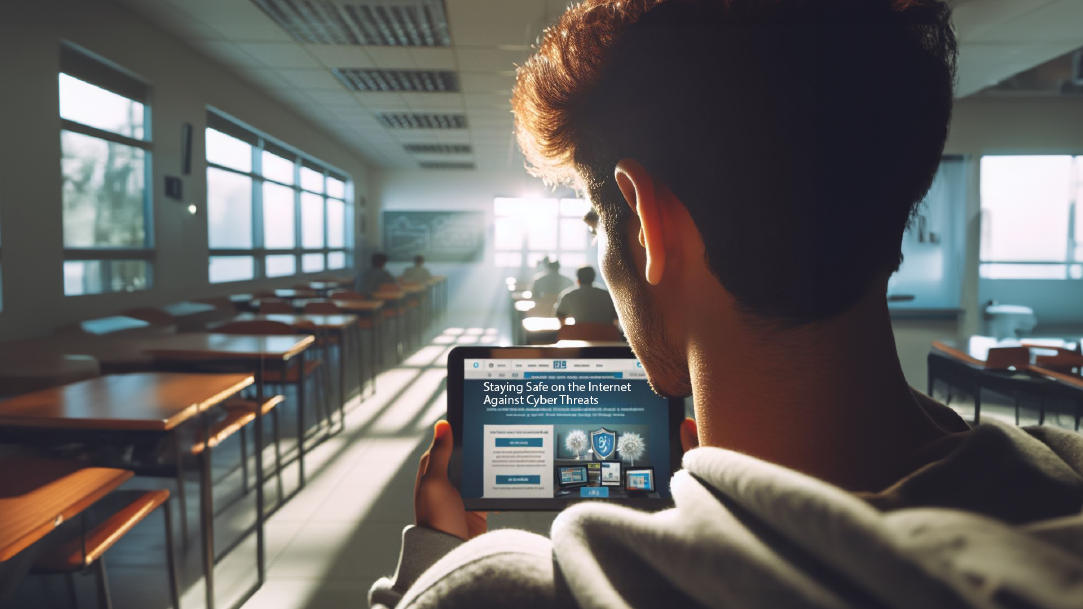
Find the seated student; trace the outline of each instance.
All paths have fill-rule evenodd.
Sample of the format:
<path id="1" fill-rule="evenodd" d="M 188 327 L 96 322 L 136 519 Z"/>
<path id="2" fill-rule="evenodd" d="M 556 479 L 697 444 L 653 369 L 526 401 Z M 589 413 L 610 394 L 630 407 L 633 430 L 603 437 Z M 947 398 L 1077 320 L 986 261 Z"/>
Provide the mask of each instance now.
<path id="1" fill-rule="evenodd" d="M 562 292 L 555 308 L 556 316 L 562 320 L 570 316 L 575 319 L 577 323 L 604 323 L 611 324 L 617 320 L 617 316 L 610 293 L 594 286 L 595 270 L 589 266 L 584 266 L 577 270 L 578 287 L 568 288 Z"/>
<path id="2" fill-rule="evenodd" d="M 415 257 L 415 262 L 414 266 L 406 268 L 403 274 L 403 280 L 418 283 L 424 283 L 430 280 L 432 276 L 428 269 L 424 265 L 425 259 L 421 254 Z"/>
<path id="3" fill-rule="evenodd" d="M 549 538 L 511 529 L 487 533 L 484 513 L 468 513 L 446 474 L 454 440 L 447 422 L 438 423 L 415 480 L 415 527 L 407 528 L 397 575 L 372 586 L 371 605 L 410 607 L 1079 607 L 1083 594 L 1083 436 L 1049 427 L 1021 428 L 988 422 L 972 430 L 955 412 L 908 386 L 898 359 L 886 297 L 888 278 L 899 267 L 901 238 L 938 167 L 950 120 L 957 48 L 946 0 L 589 0 L 568 9 L 558 24 L 545 30 L 536 55 L 519 69 L 513 99 L 519 142 L 535 174 L 585 190 L 600 217 L 601 266 L 631 345 L 657 393 L 692 397 L 697 419 L 682 426 L 683 468 L 670 481 L 675 508 L 654 515 L 598 503 L 578 503 L 555 519 Z"/>
<path id="4" fill-rule="evenodd" d="M 379 291 L 381 287 L 388 284 L 397 287 L 398 283 L 395 277 L 385 268 L 388 258 L 386 254 L 378 252 L 372 255 L 371 260 L 372 268 L 365 273 L 362 283 L 360 291 L 369 294 L 371 294 Z"/>
<path id="5" fill-rule="evenodd" d="M 550 257 L 546 256 L 539 261 L 534 274 L 532 278 L 532 282 L 537 280 L 549 273 L 549 267 L 551 262 Z"/>
<path id="6" fill-rule="evenodd" d="M 574 284 L 572 280 L 560 274 L 560 261 L 554 260 L 549 263 L 547 272 L 543 275 L 535 277 L 530 289 L 535 299 L 543 299 L 547 297 L 555 298 L 563 291 Z"/>

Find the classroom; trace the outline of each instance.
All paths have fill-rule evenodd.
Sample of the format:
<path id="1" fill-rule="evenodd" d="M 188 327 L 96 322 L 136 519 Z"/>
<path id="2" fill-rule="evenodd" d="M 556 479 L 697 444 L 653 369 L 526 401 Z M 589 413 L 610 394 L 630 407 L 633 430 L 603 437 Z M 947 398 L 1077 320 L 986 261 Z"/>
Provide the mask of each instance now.
<path id="1" fill-rule="evenodd" d="M 278 609 L 472 607 L 1074 607 L 1083 599 L 1083 36 L 1082 0 L 0 0 L 0 609 Z"/>

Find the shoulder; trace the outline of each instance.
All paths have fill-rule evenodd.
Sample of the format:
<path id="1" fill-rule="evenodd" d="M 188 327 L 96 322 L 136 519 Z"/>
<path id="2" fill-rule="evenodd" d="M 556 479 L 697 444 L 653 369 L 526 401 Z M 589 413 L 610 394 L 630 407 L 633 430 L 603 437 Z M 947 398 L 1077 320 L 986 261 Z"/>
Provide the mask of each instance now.
<path id="1" fill-rule="evenodd" d="M 551 543 L 547 538 L 522 531 L 510 530 L 498 530 L 481 536 L 457 548 L 445 556 L 421 576 L 403 598 L 399 606 L 419 609 L 429 607 L 480 607 L 497 606 L 530 608 L 553 607 L 576 607 L 575 603 L 554 566 Z"/>

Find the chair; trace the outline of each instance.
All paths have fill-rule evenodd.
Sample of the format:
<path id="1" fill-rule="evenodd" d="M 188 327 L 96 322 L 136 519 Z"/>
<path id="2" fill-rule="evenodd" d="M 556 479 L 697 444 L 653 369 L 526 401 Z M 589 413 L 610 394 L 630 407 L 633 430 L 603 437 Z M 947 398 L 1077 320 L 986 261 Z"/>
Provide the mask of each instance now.
<path id="1" fill-rule="evenodd" d="M 115 498 L 131 499 L 126 506 L 110 515 L 107 519 L 87 533 L 38 558 L 31 569 L 38 573 L 62 573 L 67 575 L 68 590 L 74 606 L 79 606 L 75 589 L 74 574 L 93 567 L 97 581 L 98 607 L 111 609 L 112 605 L 104 559 L 104 554 L 119 540 L 158 507 L 162 507 L 165 521 L 166 549 L 170 599 L 173 609 L 179 609 L 179 585 L 175 562 L 171 506 L 169 502 L 170 491 L 164 489 L 149 491 L 122 491 L 114 493 Z"/>
<path id="2" fill-rule="evenodd" d="M 291 304 L 281 299 L 271 298 L 263 298 L 259 300 L 259 314 L 294 314 L 294 309 Z"/>
<path id="3" fill-rule="evenodd" d="M 370 353 L 374 356 L 369 366 L 369 379 L 372 384 L 372 392 L 375 393 L 376 380 L 375 359 L 379 342 L 377 338 L 373 319 L 365 318 L 358 316 L 357 321 L 357 327 L 362 330 L 368 330 L 370 338 Z M 304 308 L 304 313 L 315 315 L 337 315 L 344 314 L 342 310 L 332 302 L 328 301 L 308 302 Z M 360 335 L 358 337 L 358 357 L 361 357 Z M 363 386 L 359 391 L 363 394 Z M 343 349 L 343 358 L 346 350 Z M 359 388 L 361 383 L 359 378 Z"/>
<path id="4" fill-rule="evenodd" d="M 262 376 L 264 384 L 281 385 L 284 391 L 286 384 L 297 387 L 298 403 L 298 443 L 305 441 L 307 434 L 307 428 L 304 423 L 304 417 L 306 397 L 305 392 L 301 390 L 302 381 L 307 381 L 318 373 L 325 373 L 326 369 L 321 359 L 308 360 L 303 353 L 299 363 L 294 365 L 287 363 L 284 369 L 273 369 L 265 370 Z M 232 322 L 216 328 L 215 333 L 239 335 L 258 335 L 265 336 L 282 335 L 289 336 L 297 334 L 296 329 L 288 324 L 267 320 L 248 320 Z M 319 418 L 319 427 L 322 428 L 325 421 L 330 421 L 329 409 L 322 408 L 326 397 L 328 380 L 325 376 L 316 382 L 316 388 L 319 396 L 317 400 L 317 414 Z M 280 451 L 279 442 L 278 419 L 276 414 L 272 419 L 275 426 L 276 454 Z"/>
<path id="5" fill-rule="evenodd" d="M 362 301 L 372 300 L 367 295 L 357 292 L 349 290 L 336 290 L 331 293 L 330 297 L 331 299 L 346 300 L 364 300 Z"/>
<path id="6" fill-rule="evenodd" d="M 612 324 L 604 323 L 576 323 L 573 325 L 565 325 L 560 328 L 557 335 L 557 340 L 572 340 L 606 342 L 624 342 L 624 338 L 620 330 Z"/>

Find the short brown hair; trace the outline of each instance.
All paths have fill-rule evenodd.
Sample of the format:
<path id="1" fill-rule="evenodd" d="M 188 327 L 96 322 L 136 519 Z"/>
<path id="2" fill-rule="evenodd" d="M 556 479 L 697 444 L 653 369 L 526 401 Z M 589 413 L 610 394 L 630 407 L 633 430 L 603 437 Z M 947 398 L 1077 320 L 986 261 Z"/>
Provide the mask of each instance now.
<path id="1" fill-rule="evenodd" d="M 588 0 L 570 8 L 555 25 L 545 31 L 535 55 L 518 70 L 513 99 L 517 136 L 531 172 L 553 183 L 572 183 L 587 190 L 607 229 L 618 226 L 629 212 L 612 176 L 621 158 L 634 158 L 681 199 L 701 232 L 711 270 L 747 311 L 800 323 L 834 315 L 854 304 L 877 273 L 898 269 L 902 234 L 935 175 L 950 121 L 956 50 L 948 6 L 941 0 Z"/>

